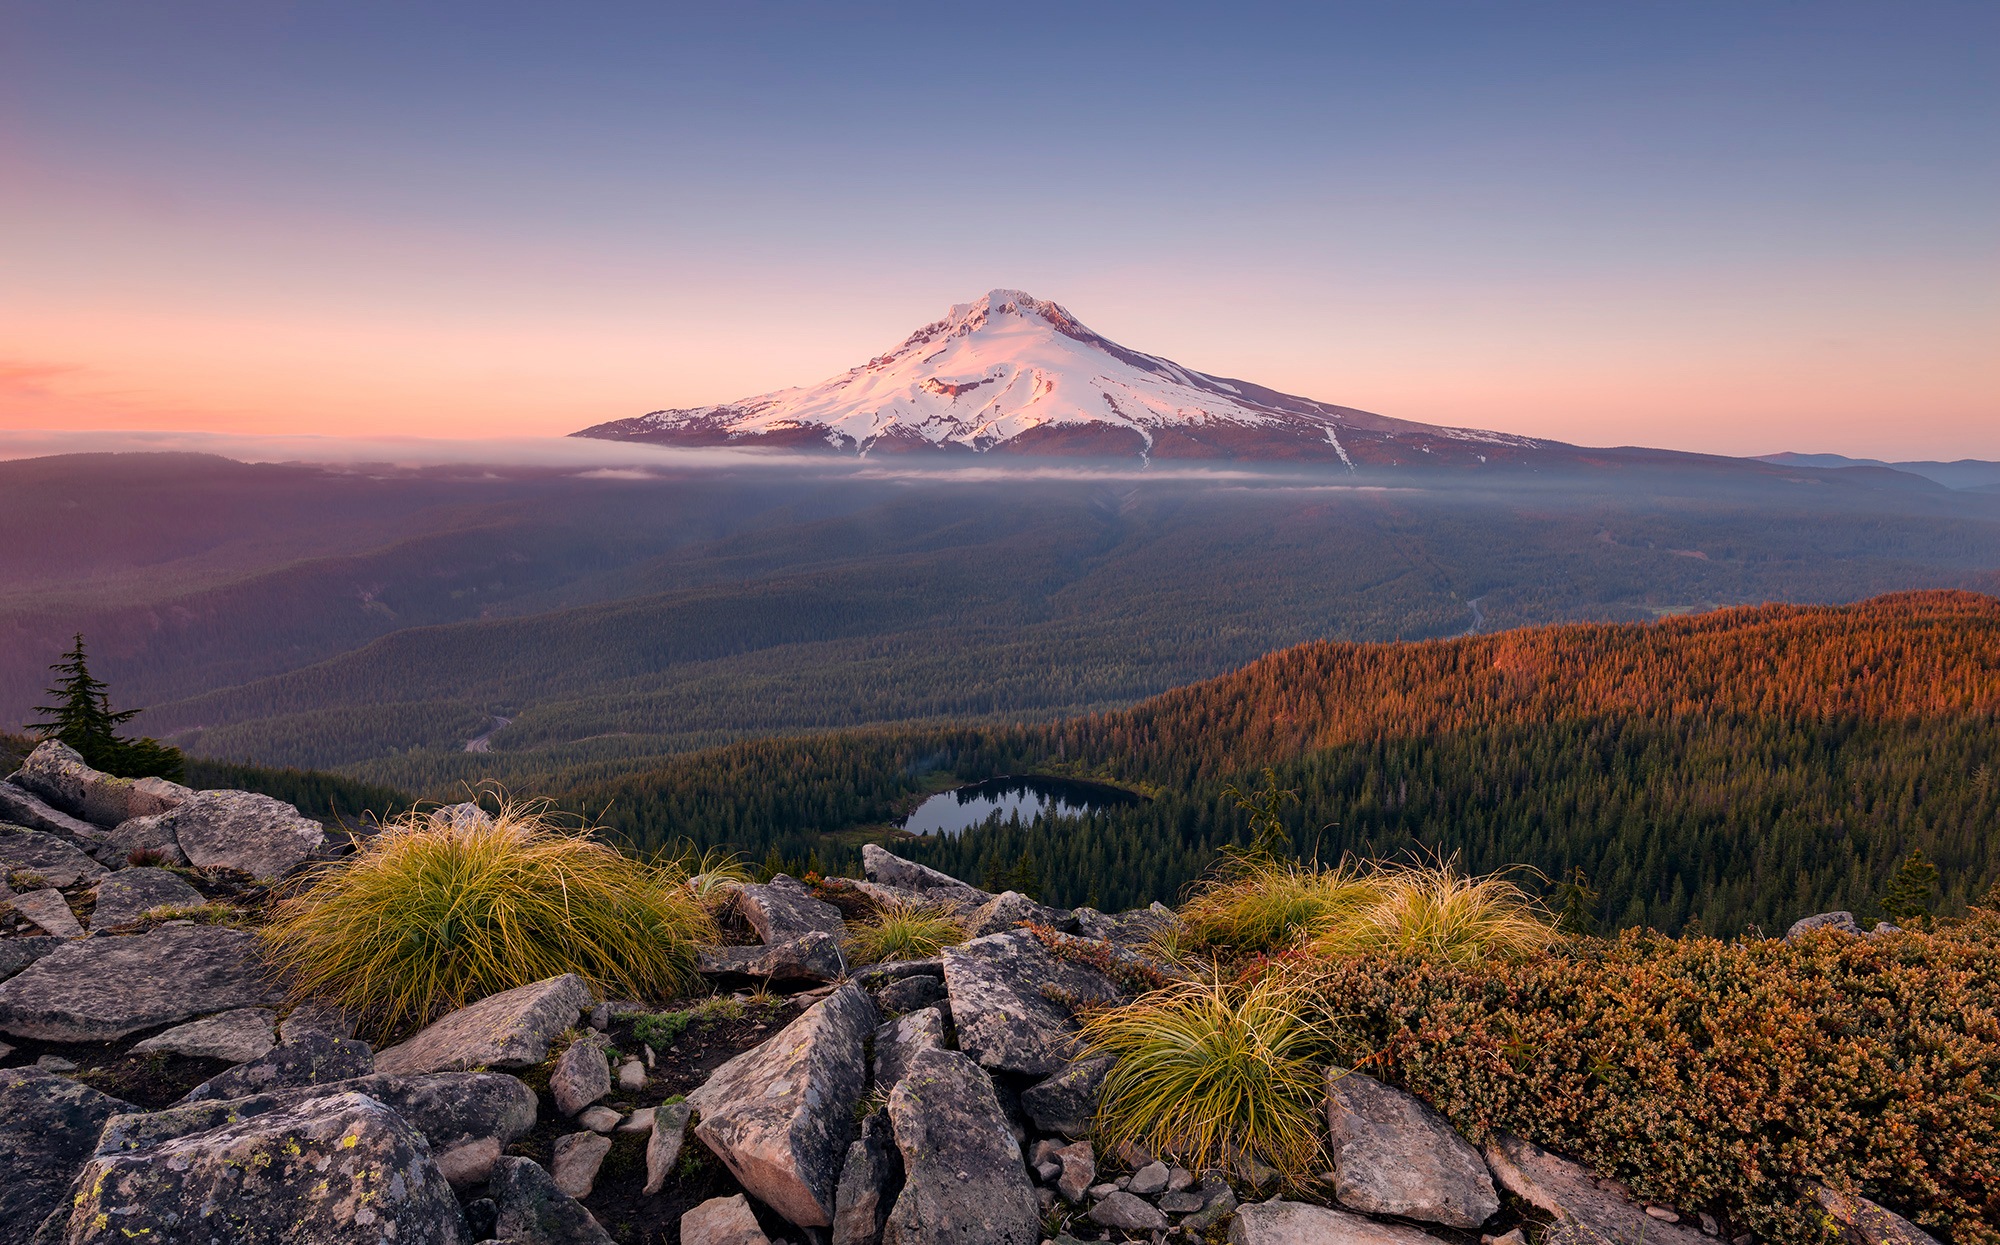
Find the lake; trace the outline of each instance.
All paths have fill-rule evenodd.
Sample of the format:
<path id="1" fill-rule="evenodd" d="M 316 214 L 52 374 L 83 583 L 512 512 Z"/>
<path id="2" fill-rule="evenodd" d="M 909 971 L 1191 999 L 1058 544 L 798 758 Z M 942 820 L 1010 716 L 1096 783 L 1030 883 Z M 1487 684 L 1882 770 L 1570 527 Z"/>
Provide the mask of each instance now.
<path id="1" fill-rule="evenodd" d="M 1122 789 L 1104 784 L 1038 776 L 1005 776 L 959 787 L 927 798 L 901 825 L 909 833 L 957 835 L 999 813 L 1003 821 L 1018 818 L 1023 824 L 1042 817 L 1073 817 L 1108 807 L 1136 803 L 1140 797 Z"/>

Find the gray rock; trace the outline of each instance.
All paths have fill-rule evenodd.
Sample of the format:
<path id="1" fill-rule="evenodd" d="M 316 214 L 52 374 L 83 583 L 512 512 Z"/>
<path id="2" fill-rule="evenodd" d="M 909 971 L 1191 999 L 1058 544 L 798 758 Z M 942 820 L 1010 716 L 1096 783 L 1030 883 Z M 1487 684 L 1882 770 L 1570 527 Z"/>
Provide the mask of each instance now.
<path id="1" fill-rule="evenodd" d="M 1832 1222 L 1838 1240 L 1845 1245 L 1939 1245 L 1936 1239 L 1906 1219 L 1860 1196 L 1840 1193 L 1822 1184 L 1814 1184 L 1811 1189 L 1814 1199 Z"/>
<path id="2" fill-rule="evenodd" d="M 657 1109 L 653 1107 L 643 1107 L 636 1109 L 617 1124 L 616 1131 L 620 1133 L 651 1134 Z"/>
<path id="3" fill-rule="evenodd" d="M 1070 915 L 1040 904 L 1018 892 L 1007 891 L 983 904 L 965 918 L 966 932 L 975 937 L 1007 931 L 1029 923 L 1055 927 L 1065 923 Z"/>
<path id="4" fill-rule="evenodd" d="M 1197 1181 L 1196 1174 L 1177 1165 L 1169 1168 L 1169 1176 L 1167 1188 L 1171 1191 L 1178 1192 L 1191 1188 Z"/>
<path id="5" fill-rule="evenodd" d="M 1082 1140 L 1054 1150 L 1051 1157 L 1059 1166 L 1060 1172 L 1055 1183 L 1058 1192 L 1071 1203 L 1080 1203 L 1098 1178 L 1092 1141 Z"/>
<path id="6" fill-rule="evenodd" d="M 456 829 L 478 829 L 495 825 L 495 820 L 492 815 L 475 803 L 463 802 L 439 807 L 428 814 L 434 823 Z"/>
<path id="7" fill-rule="evenodd" d="M 620 1112 L 613 1108 L 600 1105 L 586 1107 L 577 1117 L 577 1122 L 585 1128 L 598 1133 L 608 1133 L 619 1127 L 622 1119 Z"/>
<path id="8" fill-rule="evenodd" d="M 839 909 L 812 896 L 803 884 L 785 874 L 778 874 L 765 884 L 745 884 L 736 889 L 735 911 L 744 918 L 765 945 L 786 942 L 810 932 L 826 933 L 838 940 L 845 932 L 843 919 Z"/>
<path id="9" fill-rule="evenodd" d="M 1236 1210 L 1237 1200 L 1232 1189 L 1219 1177 L 1209 1176 L 1191 1191 L 1202 1198 L 1202 1209 L 1182 1219 L 1182 1226 L 1197 1236 Z"/>
<path id="10" fill-rule="evenodd" d="M 1327 1104 L 1330 1145 L 1334 1161 L 1336 1198 L 1344 1205 L 1372 1214 L 1402 1217 L 1467 1229 L 1478 1227 L 1499 1210 L 1499 1200 L 1483 1158 L 1440 1113 L 1412 1095 L 1357 1072 L 1343 1075 L 1329 1070 Z"/>
<path id="11" fill-rule="evenodd" d="M 552 1175 L 558 1189 L 573 1198 L 580 1200 L 589 1196 L 604 1158 L 611 1148 L 611 1140 L 592 1130 L 564 1135 L 556 1140 L 553 1148 Z"/>
<path id="12" fill-rule="evenodd" d="M 1803 918 L 1791 925 L 1785 936 L 1785 942 L 1793 941 L 1810 932 L 1823 929 L 1845 934 L 1862 935 L 1863 931 L 1850 911 L 1832 911 Z"/>
<path id="13" fill-rule="evenodd" d="M 57 809 L 29 790 L 10 781 L 0 781 L 0 821 L 29 829 L 47 832 L 87 842 L 96 841 L 103 833 L 102 829 Z"/>
<path id="14" fill-rule="evenodd" d="M 890 1094 L 888 1109 L 905 1170 L 905 1185 L 886 1221 L 884 1245 L 1037 1245 L 1041 1238 L 1040 1206 L 989 1077 L 973 1060 L 954 1052 L 932 1050 L 919 1053 L 905 1077 Z"/>
<path id="15" fill-rule="evenodd" d="M 1043 1076 L 1061 1069 L 1076 1053 L 1069 1001 L 1114 1001 L 1122 997 L 1116 983 L 1088 966 L 1054 957 L 1030 932 L 1018 931 L 986 936 L 947 950 L 942 957 L 959 1047 L 988 1069 Z"/>
<path id="16" fill-rule="evenodd" d="M 201 905 L 205 899 L 195 888 L 178 876 L 164 869 L 147 867 L 125 868 L 104 877 L 94 889 L 95 905 L 91 918 L 92 930 L 102 930 L 134 921 L 152 909 L 160 907 L 189 907 Z"/>
<path id="17" fill-rule="evenodd" d="M 1178 917 L 1163 905 L 1156 904 L 1149 908 L 1108 915 L 1091 908 L 1077 908 L 1071 914 L 1077 935 L 1089 939 L 1107 941 L 1129 947 L 1142 947 L 1150 943 L 1163 931 L 1178 921 Z"/>
<path id="18" fill-rule="evenodd" d="M 1510 1134 L 1500 1134 L 1488 1141 L 1483 1152 L 1488 1166 L 1499 1185 L 1508 1192 L 1556 1217 L 1558 1224 L 1578 1228 L 1620 1245 L 1696 1245 L 1707 1240 L 1697 1229 L 1660 1222 L 1647 1216 L 1641 1206 L 1603 1187 L 1584 1167 Z"/>
<path id="19" fill-rule="evenodd" d="M 654 1113 L 646 1155 L 647 1177 L 642 1192 L 651 1197 L 661 1192 L 677 1161 L 684 1142 L 685 1131 L 692 1109 L 684 1102 L 659 1106 Z"/>
<path id="20" fill-rule="evenodd" d="M 375 1071 L 373 1053 L 366 1043 L 311 1031 L 277 1045 L 263 1055 L 225 1071 L 189 1091 L 176 1105 L 221 1101 L 281 1090 L 321 1085 L 366 1076 Z"/>
<path id="21" fill-rule="evenodd" d="M 948 1048 L 947 1025 L 943 1009 L 936 1006 L 909 1013 L 877 1028 L 874 1040 L 874 1088 L 885 1093 L 901 1080 L 915 1056 L 923 1050 Z"/>
<path id="22" fill-rule="evenodd" d="M 1021 1108 L 1038 1131 L 1074 1138 L 1087 1136 L 1103 1082 L 1117 1060 L 1109 1056 L 1097 1056 L 1073 1061 L 1051 1076 L 1021 1092 Z"/>
<path id="23" fill-rule="evenodd" d="M 1157 1160 L 1141 1167 L 1133 1173 L 1129 1184 L 1125 1186 L 1128 1192 L 1143 1197 L 1152 1197 L 1166 1190 L 1170 1174 L 1167 1164 Z"/>
<path id="24" fill-rule="evenodd" d="M 308 1032 L 317 1032 L 345 1038 L 354 1036 L 356 1026 L 348 1013 L 337 1005 L 317 1000 L 307 1000 L 284 1017 L 278 1031 L 281 1039 L 290 1040 Z"/>
<path id="25" fill-rule="evenodd" d="M 184 866 L 190 863 L 175 838 L 172 825 L 166 821 L 166 813 L 129 819 L 115 827 L 89 850 L 99 862 L 113 869 L 125 868 L 135 853 L 142 851 L 157 853 L 161 864 Z"/>
<path id="26" fill-rule="evenodd" d="M 98 1153 L 127 1153 L 150 1149 L 172 1139 L 315 1099 L 343 1093 L 361 1093 L 391 1107 L 427 1138 L 436 1162 L 454 1184 L 483 1182 L 503 1148 L 534 1127 L 538 1105 L 535 1093 L 516 1078 L 505 1074 L 452 1072 L 405 1077 L 376 1074 L 334 1083 L 117 1116 L 106 1122 L 97 1143 Z"/>
<path id="27" fill-rule="evenodd" d="M 65 940 L 47 936 L 32 936 L 15 938 L 0 939 L 0 981 L 4 981 L 45 955 L 64 945 Z"/>
<path id="28" fill-rule="evenodd" d="M 60 891 L 50 888 L 16 895 L 8 901 L 18 915 L 24 917 L 47 934 L 60 939 L 83 938 L 84 930 Z"/>
<path id="29" fill-rule="evenodd" d="M 1171 1226 L 1169 1220 L 1154 1206 L 1128 1191 L 1118 1190 L 1107 1195 L 1092 1206 L 1086 1217 L 1100 1226 L 1128 1231 L 1150 1232 L 1164 1231 Z"/>
<path id="30" fill-rule="evenodd" d="M 135 1044 L 131 1049 L 133 1053 L 161 1052 L 199 1058 L 218 1059 L 239 1064 L 259 1059 L 271 1052 L 276 1044 L 274 1029 L 277 1015 L 271 1009 L 245 1008 L 222 1013 L 175 1027 Z"/>
<path id="31" fill-rule="evenodd" d="M 771 945 L 746 947 L 732 946 L 708 947 L 698 951 L 697 968 L 704 975 L 723 978 L 746 977 L 772 981 L 796 982 L 800 981 L 833 982 L 846 974 L 846 964 L 839 940 L 832 935 L 817 930 Z"/>
<path id="32" fill-rule="evenodd" d="M 826 1227 L 832 1222 L 838 1177 L 854 1127 L 851 1110 L 866 1086 L 865 1046 L 876 1025 L 876 1010 L 860 987 L 850 984 L 835 991 L 760 1046 L 729 1060 L 689 1096 L 686 1103 L 701 1115 L 695 1135 L 724 1161 L 746 1190 L 793 1223 L 805 1227 Z"/>
<path id="33" fill-rule="evenodd" d="M 100 827 L 111 827 L 130 818 L 165 812 L 193 795 L 186 788 L 160 778 L 130 779 L 109 775 L 88 766 L 77 752 L 56 740 L 43 741 L 8 780 L 63 812 Z"/>
<path id="34" fill-rule="evenodd" d="M 681 1245 L 769 1245 L 769 1239 L 762 1230 L 743 1195 L 737 1194 L 732 1196 L 712 1198 L 685 1212 L 680 1219 L 679 1232 Z"/>
<path id="35" fill-rule="evenodd" d="M 63 1202 L 72 1177 L 90 1156 L 98 1134 L 107 1119 L 131 1106 L 69 1078 L 29 1069 L 0 1069 L 0 1245 L 26 1245 L 37 1226 Z"/>
<path id="36" fill-rule="evenodd" d="M 301 815 L 294 806 L 261 794 L 237 791 L 204 791 L 162 816 L 160 826 L 171 830 L 182 853 L 197 867 L 226 867 L 267 879 L 281 878 L 323 849 L 325 835 L 319 823 Z"/>
<path id="37" fill-rule="evenodd" d="M 166 1242 L 224 1240 L 241 1245 L 286 1245 L 307 1240 L 315 1245 L 377 1244 L 388 1239 L 403 1245 L 460 1245 L 470 1239 L 459 1205 L 422 1136 L 388 1106 L 356 1092 L 313 1100 L 169 1141 L 147 1152 L 98 1155 L 80 1172 L 66 1239 L 69 1245 L 126 1244 L 135 1238 Z"/>
<path id="38" fill-rule="evenodd" d="M 495 1163 L 487 1191 L 496 1208 L 494 1236 L 521 1245 L 611 1245 L 611 1239 L 585 1207 L 559 1189 L 548 1172 L 530 1159 L 504 1156 Z"/>
<path id="39" fill-rule="evenodd" d="M 376 1054 L 377 1071 L 404 1075 L 479 1067 L 514 1068 L 534 1066 L 546 1059 L 552 1040 L 577 1022 L 580 1011 L 591 1003 L 591 991 L 576 974 L 566 974 L 497 994 L 449 1014 L 420 1031 L 408 1041 Z"/>
<path id="40" fill-rule="evenodd" d="M 1190 1190 L 1184 1191 L 1170 1191 L 1158 1196 L 1156 1204 L 1164 1212 L 1171 1214 L 1187 1214 L 1201 1210 L 1205 1203 L 1201 1195 Z"/>
<path id="41" fill-rule="evenodd" d="M 875 992 L 878 1005 L 884 1012 L 897 1013 L 911 1012 L 947 998 L 947 991 L 941 975 L 937 976 L 910 976 L 890 981 Z"/>
<path id="42" fill-rule="evenodd" d="M 574 1117 L 585 1107 L 610 1093 L 612 1082 L 606 1054 L 600 1041 L 587 1037 L 573 1042 L 558 1059 L 550 1077 L 550 1092 L 561 1115 Z"/>
<path id="43" fill-rule="evenodd" d="M 34 1065 L 38 1069 L 53 1073 L 75 1073 L 78 1069 L 78 1065 L 70 1060 L 56 1055 L 46 1054 L 37 1058 Z"/>
<path id="44" fill-rule="evenodd" d="M 251 933 L 217 926 L 163 927 L 139 936 L 78 939 L 41 958 L 0 985 L 0 1032 L 45 1041 L 108 1041 L 139 1031 L 235 1008 L 276 1005 L 283 994 L 268 977 Z"/>
<path id="45" fill-rule="evenodd" d="M 943 969 L 942 958 L 931 957 L 926 959 L 890 961 L 856 968 L 852 977 L 856 982 L 872 992 L 880 990 L 893 982 L 912 977 L 930 977 L 942 981 Z"/>
<path id="46" fill-rule="evenodd" d="M 886 1216 L 902 1180 L 901 1157 L 895 1147 L 886 1114 L 877 1111 L 862 1122 L 861 1135 L 849 1146 L 836 1191 L 836 1211 L 832 1229 L 832 1245 L 879 1245 Z"/>
<path id="47" fill-rule="evenodd" d="M 643 1090 L 647 1079 L 645 1065 L 637 1059 L 629 1059 L 621 1064 L 616 1075 L 617 1086 L 624 1093 L 636 1093 Z"/>
<path id="48" fill-rule="evenodd" d="M 941 872 L 897 856 L 876 844 L 864 844 L 862 850 L 864 874 L 868 882 L 916 893 L 923 902 L 944 902 L 956 908 L 975 909 L 987 903 L 994 896 Z"/>
<path id="49" fill-rule="evenodd" d="M 1238 1208 L 1227 1235 L 1231 1245 L 1436 1245 L 1439 1239 L 1412 1227 L 1377 1222 L 1340 1210 L 1275 1199 Z"/>
<path id="50" fill-rule="evenodd" d="M 44 886 L 65 887 L 102 877 L 106 870 L 89 856 L 68 841 L 47 832 L 0 826 L 0 881 L 9 873 L 20 871 L 41 876 Z"/>

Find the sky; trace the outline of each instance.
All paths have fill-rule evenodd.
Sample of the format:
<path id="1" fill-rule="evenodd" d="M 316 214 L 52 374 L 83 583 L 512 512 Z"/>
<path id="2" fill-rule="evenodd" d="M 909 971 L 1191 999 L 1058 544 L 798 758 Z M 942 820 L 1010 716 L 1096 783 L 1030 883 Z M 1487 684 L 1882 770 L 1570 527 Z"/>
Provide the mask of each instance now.
<path id="1" fill-rule="evenodd" d="M 0 430 L 132 429 L 317 436 L 529 437 L 818 381 L 885 351 L 954 304 L 1003 286 L 1059 302 L 1105 336 L 1192 367 L 1391 416 L 1566 439 L 1746 454 L 1793 450 L 1892 458 L 2000 457 L 2000 4 L 1896 2 L 1212 4 L 467 3 L 250 0 L 0 0 Z"/>

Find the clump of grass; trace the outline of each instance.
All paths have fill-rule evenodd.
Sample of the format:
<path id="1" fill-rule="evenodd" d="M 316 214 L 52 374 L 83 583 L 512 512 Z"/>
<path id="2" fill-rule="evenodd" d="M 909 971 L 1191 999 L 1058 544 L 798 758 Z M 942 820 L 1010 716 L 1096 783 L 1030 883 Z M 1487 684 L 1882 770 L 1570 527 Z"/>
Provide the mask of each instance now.
<path id="1" fill-rule="evenodd" d="M 354 857 L 316 869 L 298 891 L 277 906 L 263 936 L 274 963 L 292 976 L 295 997 L 322 997 L 354 1013 L 365 1033 L 385 1039 L 494 992 L 573 971 L 601 993 L 639 998 L 679 992 L 693 982 L 696 947 L 714 940 L 714 921 L 685 885 L 686 876 L 674 866 L 637 861 L 531 807 L 508 805 L 490 824 L 455 825 L 424 813 L 409 813 L 364 843 Z"/>
<path id="2" fill-rule="evenodd" d="M 147 910 L 132 922 L 156 926 L 172 920 L 189 920 L 199 924 L 231 924 L 240 922 L 244 916 L 241 910 L 221 902 L 210 901 L 199 904 L 183 905 L 161 905 Z"/>
<path id="3" fill-rule="evenodd" d="M 13 888 L 24 892 L 43 889 L 49 887 L 49 880 L 43 875 L 28 869 L 17 869 L 7 873 L 6 882 Z"/>
<path id="4" fill-rule="evenodd" d="M 1378 867 L 1373 877 L 1375 895 L 1344 918 L 1326 925 L 1312 938 L 1311 950 L 1322 955 L 1402 954 L 1465 964 L 1489 958 L 1516 959 L 1544 950 L 1558 937 L 1552 921 L 1531 896 L 1501 875 L 1473 878 L 1457 873 L 1448 863 L 1408 867 Z"/>
<path id="5" fill-rule="evenodd" d="M 948 909 L 935 905 L 889 903 L 883 905 L 869 918 L 850 924 L 845 946 L 847 957 L 853 964 L 868 964 L 902 960 L 924 959 L 935 955 L 943 948 L 967 941 L 967 930 Z"/>
<path id="6" fill-rule="evenodd" d="M 711 913 L 733 898 L 734 886 L 755 881 L 754 874 L 737 853 L 714 847 L 699 851 L 690 843 L 684 843 L 679 850 L 656 858 L 655 863 L 677 871 L 685 877 L 688 889 Z"/>
<path id="7" fill-rule="evenodd" d="M 1244 985 L 1209 979 L 1159 990 L 1128 1005 L 1094 1011 L 1083 1019 L 1083 1037 L 1088 1054 L 1117 1056 L 1099 1097 L 1098 1131 L 1107 1150 L 1130 1141 L 1157 1155 L 1171 1155 L 1193 1170 L 1223 1169 L 1250 1156 L 1299 1177 L 1321 1169 L 1325 1061 L 1333 1035 L 1304 979 L 1274 971 Z"/>
<path id="8" fill-rule="evenodd" d="M 156 848 L 141 847 L 132 849 L 127 856 L 127 864 L 133 867 L 155 867 L 165 864 L 167 859 L 164 852 Z"/>
<path id="9" fill-rule="evenodd" d="M 1346 862 L 1327 868 L 1265 858 L 1239 865 L 1198 889 L 1180 909 L 1184 931 L 1179 937 L 1179 950 L 1222 949 L 1247 956 L 1283 951 L 1308 941 L 1345 920 L 1378 896 L 1379 886 L 1375 876 Z"/>

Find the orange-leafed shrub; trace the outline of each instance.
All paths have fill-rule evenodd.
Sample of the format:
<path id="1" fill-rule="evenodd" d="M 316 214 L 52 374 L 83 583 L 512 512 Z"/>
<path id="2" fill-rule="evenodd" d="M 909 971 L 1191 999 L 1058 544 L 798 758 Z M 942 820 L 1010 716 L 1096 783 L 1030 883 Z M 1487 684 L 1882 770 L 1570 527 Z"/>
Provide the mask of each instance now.
<path id="1" fill-rule="evenodd" d="M 1510 1130 L 1615 1175 L 1642 1197 L 1715 1213 L 1771 1242 L 1823 1241 L 1805 1209 L 1812 1179 L 1858 1191 L 1961 1245 L 2000 1242 L 2000 913 L 1975 907 L 1971 916 L 1928 933 L 1891 934 L 1875 939 L 1820 932 L 1794 943 L 1631 934 L 1528 960 L 1452 964 L 1436 960 L 1357 958 L 1317 962 L 1322 1006 L 1344 1020 L 1348 1059 L 1377 1056 L 1371 1068 L 1433 1103 L 1471 1136 Z"/>

